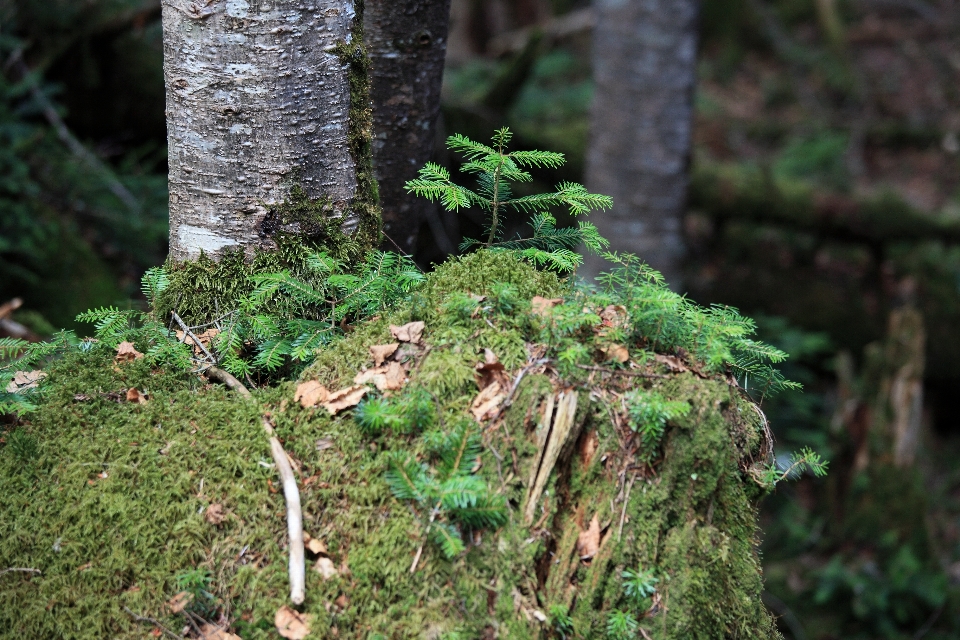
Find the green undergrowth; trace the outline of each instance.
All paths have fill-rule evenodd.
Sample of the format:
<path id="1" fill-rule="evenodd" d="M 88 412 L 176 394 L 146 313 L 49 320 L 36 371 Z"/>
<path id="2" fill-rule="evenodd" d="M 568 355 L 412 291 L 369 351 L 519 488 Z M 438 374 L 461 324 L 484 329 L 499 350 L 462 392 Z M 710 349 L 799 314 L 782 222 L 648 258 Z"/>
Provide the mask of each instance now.
<path id="1" fill-rule="evenodd" d="M 482 251 L 442 265 L 401 304 L 343 333 L 300 375 L 336 389 L 352 384 L 356 372 L 373 365 L 368 346 L 393 342 L 388 325 L 423 320 L 423 345 L 406 346 L 410 377 L 403 390 L 380 394 L 371 388 L 362 406 L 335 415 L 293 401 L 295 381 L 255 390 L 251 402 L 191 374 L 153 366 L 146 359 L 115 365 L 111 348 L 102 342 L 71 350 L 50 365 L 37 395 L 38 409 L 4 435 L 0 463 L 0 567 L 34 568 L 41 573 L 0 573 L 0 638 L 142 638 L 153 628 L 132 615 L 147 616 L 179 631 L 186 621 L 163 605 L 186 584 L 199 584 L 213 596 L 194 611 L 225 614 L 242 639 L 275 638 L 273 615 L 288 599 L 284 503 L 260 418 L 269 412 L 285 449 L 297 464 L 306 532 L 323 541 L 337 574 L 325 581 L 308 558 L 306 611 L 316 638 L 626 638 L 637 625 L 653 638 L 776 638 L 774 621 L 761 604 L 762 580 L 756 550 L 756 502 L 770 487 L 762 481 L 769 451 L 762 419 L 742 390 L 730 382 L 751 347 L 743 319 L 695 309 L 636 267 L 618 272 L 631 296 L 610 289 L 583 290 L 505 254 Z M 536 433 L 547 398 L 560 391 L 578 393 L 576 440 L 567 444 L 535 507 L 533 522 L 524 522 L 524 503 L 537 450 Z M 498 357 L 510 386 L 529 364 L 501 420 L 476 422 L 468 410 L 478 391 L 476 369 L 487 349 Z M 580 559 L 576 541 L 595 519 L 601 529 L 593 558 Z M 625 365 L 605 358 L 611 344 L 622 345 L 645 378 L 619 375 Z M 531 298 L 560 299 L 546 312 L 534 313 Z M 222 505 L 226 517 L 216 525 L 205 517 L 211 505 Z M 124 400 L 130 387 L 149 395 L 145 404 Z M 460 547 L 434 532 L 434 526 L 460 539 Z M 400 471 L 418 479 L 404 487 Z M 409 567 L 422 547 L 415 574 Z"/>

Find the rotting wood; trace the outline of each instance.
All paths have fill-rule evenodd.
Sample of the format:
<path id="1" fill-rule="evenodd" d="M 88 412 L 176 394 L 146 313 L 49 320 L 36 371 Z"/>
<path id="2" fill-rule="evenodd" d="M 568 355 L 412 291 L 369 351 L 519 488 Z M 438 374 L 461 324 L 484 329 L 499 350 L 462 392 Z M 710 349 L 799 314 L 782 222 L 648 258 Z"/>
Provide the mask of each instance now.
<path id="1" fill-rule="evenodd" d="M 545 404 L 541 418 L 535 430 L 536 446 L 537 446 L 535 456 L 531 463 L 530 472 L 527 484 L 528 490 L 527 502 L 529 503 L 530 495 L 537 480 L 539 473 L 541 464 L 553 421 L 553 416 L 556 398 L 555 394 L 551 393 L 545 398 Z M 525 506 L 524 512 L 533 514 L 529 507 Z M 532 514 L 528 520 L 532 521 Z"/>
<path id="2" fill-rule="evenodd" d="M 575 420 L 578 398 L 578 391 L 569 389 L 558 394 L 556 401 L 557 409 L 554 419 L 545 443 L 545 447 L 539 447 L 537 456 L 540 460 L 536 479 L 529 489 L 524 511 L 524 520 L 527 525 L 533 522 L 537 503 L 561 454 L 565 450 L 571 437 L 575 439 L 579 430 L 575 428 Z"/>

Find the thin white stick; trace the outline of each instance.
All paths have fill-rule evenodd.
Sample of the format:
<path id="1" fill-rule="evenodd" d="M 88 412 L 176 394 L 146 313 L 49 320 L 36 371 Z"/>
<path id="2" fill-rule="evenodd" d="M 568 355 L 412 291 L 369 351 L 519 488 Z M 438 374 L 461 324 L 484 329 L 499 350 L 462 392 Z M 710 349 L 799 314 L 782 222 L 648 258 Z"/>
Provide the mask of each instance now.
<path id="1" fill-rule="evenodd" d="M 300 497 L 294 474 L 288 458 L 279 441 L 274 434 L 272 425 L 265 415 L 262 420 L 264 428 L 270 437 L 271 453 L 282 481 L 282 485 L 285 499 L 289 541 L 289 573 L 291 594 L 290 598 L 293 603 L 299 605 L 305 600 L 305 561 L 302 516 Z"/>

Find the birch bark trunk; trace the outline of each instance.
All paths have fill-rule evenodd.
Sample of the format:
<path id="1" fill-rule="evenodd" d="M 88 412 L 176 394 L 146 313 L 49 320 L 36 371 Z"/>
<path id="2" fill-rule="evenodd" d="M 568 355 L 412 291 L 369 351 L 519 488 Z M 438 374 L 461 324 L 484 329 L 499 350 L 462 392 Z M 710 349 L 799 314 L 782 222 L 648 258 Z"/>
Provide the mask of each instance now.
<path id="1" fill-rule="evenodd" d="M 170 258 L 177 263 L 198 258 L 202 252 L 215 259 L 227 251 L 242 250 L 249 258 L 256 249 L 274 247 L 269 233 L 261 227 L 270 205 L 283 202 L 293 186 L 300 186 L 309 198 L 329 198 L 332 218 L 341 218 L 343 231 L 350 233 L 357 226 L 357 217 L 349 212 L 357 187 L 356 162 L 348 142 L 350 107 L 349 64 L 336 54 L 338 45 L 349 44 L 362 2 L 340 0 L 163 0 L 164 61 L 169 158 L 170 226 Z"/>
<path id="2" fill-rule="evenodd" d="M 587 156 L 586 183 L 592 192 L 613 196 L 614 209 L 590 216 L 602 234 L 611 241 L 611 250 L 634 253 L 663 273 L 672 287 L 680 287 L 680 261 L 684 252 L 681 223 L 687 193 L 697 46 L 698 0 L 595 0 L 596 24 L 593 35 L 595 96 L 591 116 L 591 141 Z M 589 256 L 582 274 L 591 278 L 604 268 L 602 259 Z"/>
<path id="3" fill-rule="evenodd" d="M 371 58 L 374 141 L 373 160 L 381 200 L 384 231 L 404 252 L 413 253 L 418 233 L 429 212 L 430 202 L 406 193 L 404 186 L 430 158 L 434 146 L 450 14 L 450 0 L 368 0 L 364 14 L 364 37 Z"/>

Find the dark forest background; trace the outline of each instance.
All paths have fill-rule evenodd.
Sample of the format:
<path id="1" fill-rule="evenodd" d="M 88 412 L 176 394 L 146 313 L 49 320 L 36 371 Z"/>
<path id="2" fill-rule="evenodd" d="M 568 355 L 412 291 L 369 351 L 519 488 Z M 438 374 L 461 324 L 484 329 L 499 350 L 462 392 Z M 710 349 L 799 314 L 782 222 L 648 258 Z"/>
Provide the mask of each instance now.
<path id="1" fill-rule="evenodd" d="M 784 372 L 807 388 L 764 401 L 782 454 L 809 445 L 832 461 L 829 478 L 798 477 L 765 501 L 762 515 L 766 600 L 788 638 L 954 638 L 960 636 L 960 169 L 960 6 L 956 0 L 704 0 L 701 7 L 698 81 L 689 203 L 684 219 L 686 292 L 699 303 L 729 304 L 758 319 L 761 337 L 794 354 Z M 1 0 L 0 10 L 0 306 L 0 332 L 38 338 L 74 323 L 75 314 L 97 305 L 139 305 L 139 279 L 145 269 L 163 262 L 166 254 L 166 163 L 160 8 L 157 0 Z M 570 161 L 562 171 L 538 174 L 534 190 L 564 179 L 582 181 L 590 131 L 592 13 L 588 2 L 572 0 L 454 0 L 436 160 L 456 168 L 443 150 L 442 139 L 455 131 L 485 141 L 494 127 L 511 126 L 521 147 L 563 151 Z M 922 376 L 921 447 L 907 465 L 877 451 L 874 439 L 898 410 L 897 379 L 905 367 Z M 440 261 L 463 237 L 476 236 L 483 222 L 476 212 L 432 212 L 420 232 L 415 257 L 421 266 Z"/>

